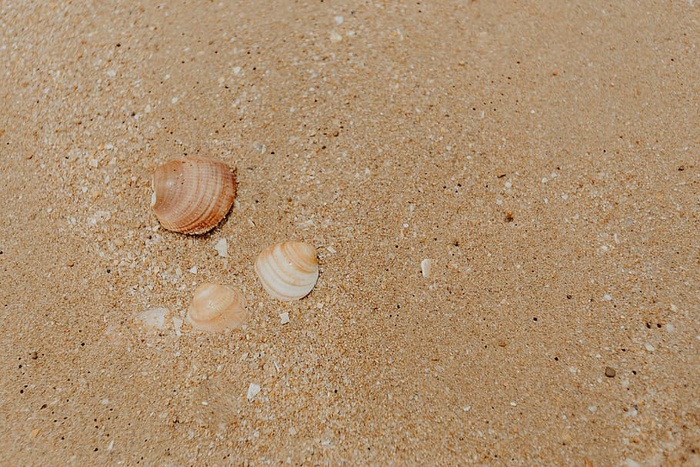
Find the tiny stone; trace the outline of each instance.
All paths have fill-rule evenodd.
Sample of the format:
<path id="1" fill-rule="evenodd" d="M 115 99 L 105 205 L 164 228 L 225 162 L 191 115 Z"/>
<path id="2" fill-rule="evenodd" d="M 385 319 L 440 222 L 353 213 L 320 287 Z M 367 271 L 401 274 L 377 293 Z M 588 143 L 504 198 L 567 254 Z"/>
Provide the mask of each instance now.
<path id="1" fill-rule="evenodd" d="M 33 360 L 39 359 L 38 358 L 38 352 L 36 351 L 32 351 L 30 355 Z"/>
<path id="2" fill-rule="evenodd" d="M 259 392 L 260 392 L 261 388 L 260 386 L 254 383 L 250 383 L 247 393 L 247 400 L 252 401 Z"/>
<path id="3" fill-rule="evenodd" d="M 648 343 L 644 344 L 644 345 L 647 351 L 652 352 L 656 351 L 655 350 L 655 348 L 650 344 Z"/>
<path id="4" fill-rule="evenodd" d="M 227 258 L 228 256 L 228 246 L 226 238 L 222 238 L 217 241 L 217 242 L 214 247 L 215 249 L 218 253 L 220 257 Z"/>
<path id="5" fill-rule="evenodd" d="M 615 377 L 616 373 L 616 371 L 614 368 L 610 367 L 606 367 L 605 370 L 605 376 L 611 378 Z"/>
<path id="6" fill-rule="evenodd" d="M 430 259 L 424 259 L 421 263 L 421 272 L 423 277 L 425 278 L 429 278 L 431 274 L 432 268 L 432 260 Z"/>
<path id="7" fill-rule="evenodd" d="M 341 41 L 342 41 L 342 36 L 338 33 L 334 31 L 333 30 L 330 34 L 330 41 L 333 43 L 337 43 Z"/>
<path id="8" fill-rule="evenodd" d="M 289 315 L 288 311 L 283 313 L 279 313 L 281 314 L 279 316 L 281 320 L 281 324 L 286 324 L 290 322 Z"/>

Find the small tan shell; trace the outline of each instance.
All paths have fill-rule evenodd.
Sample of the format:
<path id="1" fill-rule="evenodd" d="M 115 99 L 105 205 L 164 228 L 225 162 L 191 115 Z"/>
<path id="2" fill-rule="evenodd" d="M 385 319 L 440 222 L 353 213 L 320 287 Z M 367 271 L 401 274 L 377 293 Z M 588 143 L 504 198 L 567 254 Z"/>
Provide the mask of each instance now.
<path id="1" fill-rule="evenodd" d="M 216 332 L 241 327 L 246 321 L 248 317 L 245 298 L 242 292 L 235 288 L 208 283 L 204 283 L 197 287 L 191 304 L 189 308 L 186 320 L 196 329 L 212 332 Z"/>
<path id="2" fill-rule="evenodd" d="M 232 206 L 236 190 L 235 171 L 222 162 L 204 158 L 178 158 L 158 167 L 153 174 L 152 183 L 154 192 L 152 198 L 151 206 L 160 223 L 165 229 L 186 234 L 202 234 L 212 229 L 225 217 Z"/>
<path id="3" fill-rule="evenodd" d="M 270 246 L 259 255 L 255 263 L 255 270 L 265 290 L 274 297 L 283 301 L 288 301 L 300 299 L 309 294 L 314 287 L 318 278 L 319 270 L 315 247 L 307 243 L 291 241 L 287 241 Z"/>

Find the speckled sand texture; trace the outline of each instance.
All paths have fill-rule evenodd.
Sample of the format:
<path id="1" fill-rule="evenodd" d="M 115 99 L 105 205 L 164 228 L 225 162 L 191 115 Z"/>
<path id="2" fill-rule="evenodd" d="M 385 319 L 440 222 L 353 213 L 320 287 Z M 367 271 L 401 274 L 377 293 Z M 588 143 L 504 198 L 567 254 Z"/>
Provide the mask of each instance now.
<path id="1" fill-rule="evenodd" d="M 373 2 L 327 1 L 1 1 L 0 6 L 0 311 L 0 457 L 3 465 L 508 465 L 643 466 L 700 465 L 700 5 L 699 1 L 505 0 Z M 211 156 L 238 168 L 238 195 L 229 216 L 211 233 L 196 238 L 162 230 L 150 209 L 152 170 L 173 157 Z M 316 245 L 322 273 L 314 291 L 302 300 L 284 304 L 266 295 L 255 275 L 252 262 L 264 247 L 291 238 Z M 243 290 L 251 315 L 246 328 L 209 335 L 182 322 L 197 284 L 222 283 Z"/>

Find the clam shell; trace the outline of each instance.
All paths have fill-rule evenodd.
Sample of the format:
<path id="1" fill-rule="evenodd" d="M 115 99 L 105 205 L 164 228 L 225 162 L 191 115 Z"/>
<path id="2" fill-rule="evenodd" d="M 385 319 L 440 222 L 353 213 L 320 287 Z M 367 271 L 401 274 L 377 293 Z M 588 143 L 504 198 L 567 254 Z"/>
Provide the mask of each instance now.
<path id="1" fill-rule="evenodd" d="M 287 241 L 270 246 L 259 255 L 254 266 L 257 274 L 265 290 L 272 296 L 283 301 L 288 301 L 300 299 L 309 294 L 314 287 L 318 278 L 319 270 L 315 247 L 307 243 L 291 241 Z"/>
<path id="2" fill-rule="evenodd" d="M 152 183 L 154 192 L 152 198 L 151 206 L 160 223 L 165 229 L 186 234 L 202 234 L 212 229 L 225 217 L 232 206 L 236 190 L 235 171 L 222 162 L 204 158 L 178 158 L 158 167 L 153 174 Z"/>
<path id="3" fill-rule="evenodd" d="M 245 298 L 242 292 L 235 288 L 209 283 L 202 283 L 195 291 L 194 296 L 188 311 L 186 320 L 196 329 L 212 332 L 216 332 L 241 327 L 246 321 L 248 317 Z"/>

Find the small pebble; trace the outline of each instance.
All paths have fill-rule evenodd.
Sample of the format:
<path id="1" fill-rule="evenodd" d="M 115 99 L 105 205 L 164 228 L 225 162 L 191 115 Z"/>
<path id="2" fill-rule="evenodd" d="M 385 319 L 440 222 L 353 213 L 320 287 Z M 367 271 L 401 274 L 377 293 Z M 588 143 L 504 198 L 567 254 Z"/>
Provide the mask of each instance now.
<path id="1" fill-rule="evenodd" d="M 289 315 L 288 311 L 283 313 L 280 313 L 279 318 L 280 316 L 281 324 L 286 324 L 290 322 Z"/>
<path id="2" fill-rule="evenodd" d="M 261 388 L 260 386 L 254 383 L 250 383 L 247 393 L 247 400 L 252 401 L 259 392 L 260 392 Z"/>
<path id="3" fill-rule="evenodd" d="M 228 246 L 226 238 L 222 238 L 217 241 L 217 242 L 214 247 L 220 257 L 227 258 L 228 256 Z"/>
<path id="4" fill-rule="evenodd" d="M 330 34 L 330 41 L 333 43 L 337 43 L 341 41 L 342 41 L 342 36 L 338 33 L 334 31 L 333 30 Z"/>
<path id="5" fill-rule="evenodd" d="M 430 259 L 424 259 L 421 263 L 421 272 L 423 277 L 425 278 L 429 278 L 431 274 L 432 270 L 432 260 Z"/>
<path id="6" fill-rule="evenodd" d="M 611 378 L 615 377 L 616 373 L 616 371 L 614 368 L 610 367 L 606 367 L 605 370 L 605 376 Z"/>

